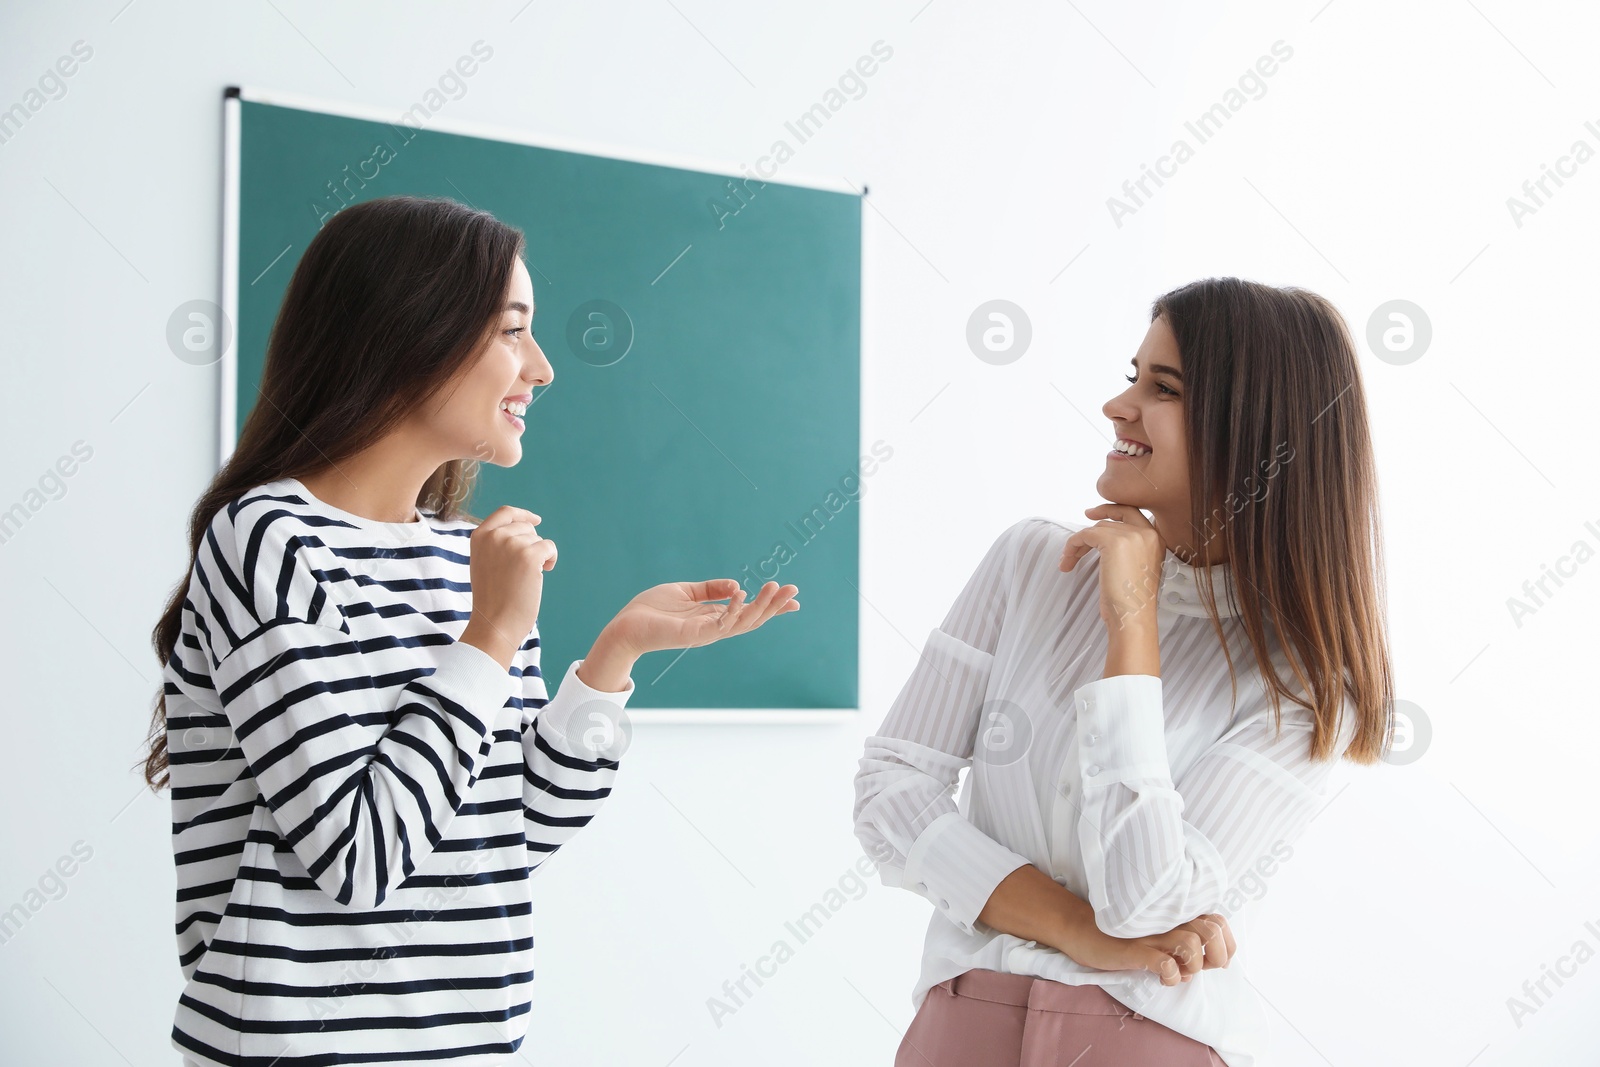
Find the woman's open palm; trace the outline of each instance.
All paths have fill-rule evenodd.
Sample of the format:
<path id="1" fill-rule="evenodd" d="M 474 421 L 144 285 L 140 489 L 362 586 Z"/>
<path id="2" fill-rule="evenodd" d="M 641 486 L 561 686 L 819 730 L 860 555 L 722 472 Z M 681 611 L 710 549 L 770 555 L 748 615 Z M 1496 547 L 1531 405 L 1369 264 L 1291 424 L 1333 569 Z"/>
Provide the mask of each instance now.
<path id="1" fill-rule="evenodd" d="M 620 641 L 637 654 L 661 650 L 698 647 L 754 630 L 776 615 L 799 609 L 796 586 L 765 582 L 755 599 L 746 603 L 746 594 L 735 579 L 727 578 L 693 582 L 666 583 L 649 588 L 630 600 L 608 626 Z"/>

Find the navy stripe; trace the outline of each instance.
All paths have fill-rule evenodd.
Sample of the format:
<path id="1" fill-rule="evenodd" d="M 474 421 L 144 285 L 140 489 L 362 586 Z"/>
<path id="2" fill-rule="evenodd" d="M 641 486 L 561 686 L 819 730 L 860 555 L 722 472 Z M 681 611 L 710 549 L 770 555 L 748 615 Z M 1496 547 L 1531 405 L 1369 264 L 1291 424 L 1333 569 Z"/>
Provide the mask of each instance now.
<path id="1" fill-rule="evenodd" d="M 474 1055 L 508 1055 L 516 1053 L 523 1041 L 520 1035 L 510 1042 L 499 1041 L 439 1050 L 360 1052 L 341 1051 L 306 1055 L 292 1055 L 286 1052 L 269 1055 L 242 1056 L 227 1052 L 192 1038 L 175 1025 L 171 1036 L 174 1046 L 204 1055 L 228 1067 L 331 1067 L 351 1063 L 424 1062 Z M 486 1025 L 485 1030 L 496 1032 Z"/>
<path id="2" fill-rule="evenodd" d="M 364 995 L 400 995 L 424 992 L 475 989 L 494 989 L 529 984 L 533 977 L 533 971 L 515 972 L 503 975 L 409 980 L 388 982 L 362 981 L 354 987 L 341 985 L 297 985 L 275 982 L 248 981 L 197 970 L 195 981 L 240 994 L 256 997 L 288 997 L 312 999 L 346 996 L 354 992 Z"/>

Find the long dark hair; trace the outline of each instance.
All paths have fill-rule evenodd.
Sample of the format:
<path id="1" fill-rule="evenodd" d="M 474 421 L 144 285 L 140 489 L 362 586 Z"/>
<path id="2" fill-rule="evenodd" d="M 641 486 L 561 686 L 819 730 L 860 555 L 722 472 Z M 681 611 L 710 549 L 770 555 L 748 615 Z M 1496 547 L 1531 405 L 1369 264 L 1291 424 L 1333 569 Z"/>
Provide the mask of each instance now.
<path id="1" fill-rule="evenodd" d="M 340 462 L 393 430 L 421 398 L 434 397 L 487 342 L 502 310 L 504 295 L 525 242 L 521 232 L 486 213 L 446 199 L 394 195 L 347 206 L 327 221 L 308 245 L 295 270 L 270 334 L 257 401 L 243 426 L 236 447 L 195 504 L 189 520 L 190 570 L 175 588 L 151 637 L 163 671 L 174 650 L 200 541 L 216 512 L 255 486 L 286 477 L 299 477 Z M 463 509 L 476 483 L 479 460 L 461 458 L 444 463 L 422 486 L 416 506 L 438 518 L 478 520 Z M 157 792 L 169 784 L 164 685 L 152 712 L 144 769 L 146 783 Z"/>
<path id="2" fill-rule="evenodd" d="M 1329 300 L 1299 287 L 1279 288 L 1231 277 L 1198 280 L 1156 298 L 1150 319 L 1164 318 L 1176 339 L 1182 362 L 1191 491 L 1191 520 L 1197 544 L 1221 540 L 1234 580 L 1234 596 L 1281 724 L 1281 697 L 1312 711 L 1316 722 L 1311 743 L 1313 759 L 1347 758 L 1363 765 L 1379 761 L 1392 739 L 1394 694 L 1385 615 L 1383 560 L 1375 467 L 1357 353 L 1346 322 Z M 1287 653 L 1291 669 L 1309 701 L 1284 682 L 1269 660 L 1271 640 Z M 1352 696 L 1357 722 L 1346 752 L 1334 752 L 1346 695 Z M 1222 633 L 1209 583 L 1198 583 L 1220 640 Z"/>

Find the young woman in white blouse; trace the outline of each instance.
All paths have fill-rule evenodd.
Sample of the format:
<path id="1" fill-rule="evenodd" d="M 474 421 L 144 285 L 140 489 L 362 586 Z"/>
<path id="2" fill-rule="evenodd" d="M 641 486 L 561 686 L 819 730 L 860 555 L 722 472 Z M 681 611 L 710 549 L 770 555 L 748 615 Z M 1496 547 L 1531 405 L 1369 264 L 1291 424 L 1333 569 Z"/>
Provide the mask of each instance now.
<path id="1" fill-rule="evenodd" d="M 1341 315 L 1327 300 L 1303 290 L 1213 277 L 1159 296 L 1125 390 L 1103 405 L 1116 436 L 1085 524 L 1030 517 L 1008 527 L 993 544 L 927 645 L 876 736 L 868 738 L 856 779 L 855 830 L 888 884 L 909 888 L 934 904 L 913 1001 L 919 1009 L 899 1048 L 895 1067 L 1254 1065 L 1266 1020 L 1260 999 L 1233 957 L 1243 934 L 1240 887 L 1276 862 L 1331 794 L 1330 778 L 1339 762 L 1375 763 L 1390 740 L 1393 694 L 1381 589 L 1382 565 L 1375 475 L 1356 351 Z M 960 770 L 971 767 L 958 805 L 951 797 Z"/>

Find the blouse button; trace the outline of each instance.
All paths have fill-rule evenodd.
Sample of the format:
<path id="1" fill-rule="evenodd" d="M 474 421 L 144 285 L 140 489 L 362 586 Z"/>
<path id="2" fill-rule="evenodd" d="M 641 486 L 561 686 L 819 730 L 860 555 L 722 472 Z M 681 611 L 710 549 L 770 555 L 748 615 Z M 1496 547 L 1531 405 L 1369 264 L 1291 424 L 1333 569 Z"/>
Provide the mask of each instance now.
<path id="1" fill-rule="evenodd" d="M 1166 596 L 1166 599 L 1170 602 L 1176 602 L 1180 600 L 1180 595 L 1175 591 L 1169 591 Z"/>
<path id="2" fill-rule="evenodd" d="M 943 910 L 948 910 L 949 904 L 947 900 L 941 898 L 939 902 L 939 907 Z"/>
<path id="3" fill-rule="evenodd" d="M 1085 736 L 1083 743 L 1087 746 L 1092 746 L 1098 741 L 1100 736 L 1096 733 L 1090 733 Z"/>
<path id="4" fill-rule="evenodd" d="M 1101 769 L 1098 765 L 1091 765 L 1085 769 L 1085 774 L 1091 777 L 1098 775 Z"/>

